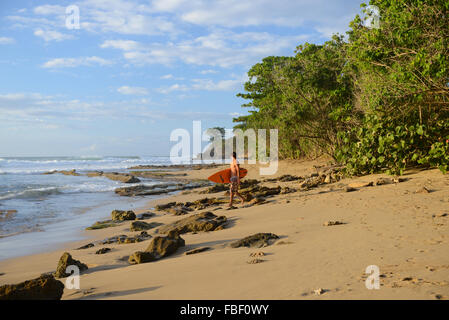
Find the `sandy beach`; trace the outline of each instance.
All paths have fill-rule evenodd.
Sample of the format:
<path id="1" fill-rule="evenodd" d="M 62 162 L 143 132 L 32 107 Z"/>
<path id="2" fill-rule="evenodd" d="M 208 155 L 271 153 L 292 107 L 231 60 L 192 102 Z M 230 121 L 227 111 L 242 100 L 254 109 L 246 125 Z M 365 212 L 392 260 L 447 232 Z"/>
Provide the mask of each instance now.
<path id="1" fill-rule="evenodd" d="M 144 251 L 152 240 L 126 244 L 97 244 L 99 240 L 118 235 L 134 235 L 140 232 L 130 232 L 130 220 L 113 227 L 99 230 L 84 230 L 85 240 L 68 244 L 60 250 L 0 261 L 0 285 L 16 283 L 38 277 L 41 273 L 54 272 L 62 254 L 66 251 L 89 267 L 80 277 L 80 289 L 65 289 L 62 299 L 449 299 L 449 177 L 436 170 L 411 169 L 398 181 L 384 174 L 372 175 L 320 184 L 310 188 L 299 188 L 302 180 L 282 181 L 274 179 L 287 175 L 306 177 L 312 175 L 327 165 L 326 160 L 316 161 L 281 161 L 276 176 L 260 177 L 257 165 L 244 165 L 249 171 L 247 178 L 261 180 L 260 185 L 270 188 L 279 187 L 290 192 L 267 197 L 262 204 L 243 206 L 235 202 L 236 209 L 227 210 L 225 204 L 189 212 L 181 217 L 154 208 L 160 203 L 193 201 L 207 197 L 228 199 L 224 191 L 211 194 L 200 194 L 205 188 L 190 190 L 150 202 L 135 213 L 154 212 L 154 216 L 144 221 L 148 223 L 155 222 L 166 225 L 208 210 L 217 216 L 225 216 L 227 221 L 220 230 L 205 232 L 190 232 L 179 235 L 186 241 L 174 254 L 153 262 L 131 265 L 127 258 L 136 251 Z M 258 233 L 271 233 L 280 237 L 263 248 L 231 247 L 230 243 Z M 380 290 L 368 290 L 365 284 L 366 268 L 371 265 L 379 266 L 380 275 Z M 187 174 L 183 179 L 204 179 L 221 168 L 181 171 Z M 208 251 L 187 255 L 186 251 L 207 246 Z M 100 255 L 94 252 L 106 246 L 112 250 Z M 153 237 L 158 236 L 157 227 L 146 231 Z M 96 243 L 93 247 L 80 250 L 75 249 L 89 243 Z M 378 183 L 384 177 L 388 183 Z M 110 212 L 105 212 L 105 218 L 110 217 Z"/>

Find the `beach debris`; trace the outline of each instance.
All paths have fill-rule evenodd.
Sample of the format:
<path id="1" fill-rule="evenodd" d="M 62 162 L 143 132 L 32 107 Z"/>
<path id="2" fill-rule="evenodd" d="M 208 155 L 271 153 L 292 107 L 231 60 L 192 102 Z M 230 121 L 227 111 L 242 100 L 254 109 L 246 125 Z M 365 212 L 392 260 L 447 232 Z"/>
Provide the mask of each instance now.
<path id="1" fill-rule="evenodd" d="M 186 252 L 185 251 L 185 255 L 190 255 L 199 253 L 212 249 L 209 247 L 201 247 L 197 248 L 190 250 Z"/>
<path id="2" fill-rule="evenodd" d="M 136 218 L 135 212 L 131 211 L 113 210 L 111 214 L 112 220 L 115 221 L 116 221 L 135 220 Z"/>
<path id="3" fill-rule="evenodd" d="M 96 222 L 91 226 L 86 228 L 86 230 L 96 230 L 103 229 L 111 227 L 114 227 L 118 225 L 118 223 L 114 221 L 110 220 L 106 220 L 102 221 L 98 221 Z"/>
<path id="4" fill-rule="evenodd" d="M 313 291 L 315 295 L 321 295 L 327 292 L 329 290 L 326 290 L 322 288 L 317 288 L 319 289 L 316 289 Z"/>
<path id="5" fill-rule="evenodd" d="M 143 221 L 134 221 L 131 223 L 130 230 L 133 231 L 143 231 L 151 229 L 159 226 L 163 224 L 155 222 L 147 223 Z"/>
<path id="6" fill-rule="evenodd" d="M 113 243 L 121 244 L 125 244 L 136 243 L 144 241 L 149 239 L 152 237 L 146 231 L 142 231 L 141 233 L 135 236 L 130 237 L 126 235 L 112 236 L 114 237 L 107 238 L 99 243 L 104 244 L 115 244 Z"/>
<path id="7" fill-rule="evenodd" d="M 106 253 L 111 251 L 113 249 L 109 248 L 105 248 L 107 247 L 103 248 L 102 248 L 96 251 L 95 254 L 99 255 L 100 254 L 106 254 Z"/>
<path id="8" fill-rule="evenodd" d="M 158 233 L 167 234 L 174 231 L 180 234 L 191 232 L 205 232 L 218 230 L 220 226 L 221 227 L 226 223 L 227 219 L 225 216 L 217 216 L 211 212 L 207 211 L 182 219 L 170 224 L 165 225 L 161 227 L 157 230 Z"/>
<path id="9" fill-rule="evenodd" d="M 249 264 L 258 264 L 263 262 L 266 260 L 255 258 L 257 259 L 252 259 L 246 262 Z"/>
<path id="10" fill-rule="evenodd" d="M 146 213 L 137 214 L 136 216 L 136 220 L 145 220 L 155 216 L 155 213 L 149 212 L 144 212 Z"/>
<path id="11" fill-rule="evenodd" d="M 64 289 L 64 284 L 60 281 L 56 280 L 53 275 L 43 275 L 38 278 L 32 280 L 28 280 L 18 284 L 6 285 L 0 286 L 0 300 L 60 300 L 62 296 Z"/>
<path id="12" fill-rule="evenodd" d="M 76 249 L 76 250 L 80 250 L 87 249 L 93 247 L 94 247 L 94 243 L 89 243 L 87 244 Z"/>
<path id="13" fill-rule="evenodd" d="M 265 253 L 261 251 L 260 252 L 256 252 L 250 253 L 250 255 L 248 256 L 253 257 L 260 257 L 265 256 Z"/>
<path id="14" fill-rule="evenodd" d="M 327 221 L 322 225 L 325 226 L 334 226 L 347 224 L 341 221 Z"/>
<path id="15" fill-rule="evenodd" d="M 68 266 L 74 266 L 78 267 L 80 272 L 84 271 L 88 269 L 87 265 L 77 260 L 73 259 L 71 255 L 67 252 L 64 252 L 60 259 L 59 260 L 57 268 L 55 274 L 54 274 L 56 278 L 64 278 L 70 276 L 70 273 L 66 273 L 66 270 Z"/>
<path id="16" fill-rule="evenodd" d="M 239 240 L 232 243 L 230 245 L 232 248 L 245 247 L 259 248 L 267 246 L 271 244 L 271 240 L 275 240 L 280 238 L 278 236 L 272 233 L 258 233 L 253 235 L 252 235 Z"/>
<path id="17" fill-rule="evenodd" d="M 424 187 L 421 188 L 415 191 L 415 194 L 427 194 L 431 192 L 428 188 Z"/>
<path id="18" fill-rule="evenodd" d="M 166 236 L 160 236 L 156 237 L 152 240 L 150 244 L 144 252 L 140 251 L 136 252 L 129 257 L 128 262 L 131 264 L 135 264 L 149 262 L 157 260 L 170 255 L 176 252 L 179 247 L 185 246 L 185 241 L 181 238 L 177 232 L 172 231 Z"/>

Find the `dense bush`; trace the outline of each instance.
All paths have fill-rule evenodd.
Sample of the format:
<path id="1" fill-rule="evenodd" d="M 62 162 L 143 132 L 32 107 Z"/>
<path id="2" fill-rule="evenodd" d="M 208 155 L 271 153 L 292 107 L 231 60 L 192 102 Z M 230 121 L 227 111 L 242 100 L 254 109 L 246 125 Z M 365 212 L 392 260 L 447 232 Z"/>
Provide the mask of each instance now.
<path id="1" fill-rule="evenodd" d="M 438 167 L 445 173 L 449 168 L 449 2 L 445 0 L 371 0 L 370 5 L 378 7 L 380 15 L 380 28 L 368 28 L 364 19 L 358 16 L 351 22 L 346 43 L 340 35 L 321 45 L 306 44 L 299 46 L 295 57 L 268 57 L 249 71 L 250 81 L 244 86 L 247 93 L 238 95 L 251 101 L 243 107 L 251 107 L 250 115 L 234 119 L 240 128 L 279 128 L 280 158 L 294 158 L 327 153 L 340 163 L 346 164 L 349 174 L 359 174 L 386 171 L 392 174 L 402 174 L 407 167 L 415 165 Z M 369 17 L 370 11 L 363 5 L 365 16 Z"/>

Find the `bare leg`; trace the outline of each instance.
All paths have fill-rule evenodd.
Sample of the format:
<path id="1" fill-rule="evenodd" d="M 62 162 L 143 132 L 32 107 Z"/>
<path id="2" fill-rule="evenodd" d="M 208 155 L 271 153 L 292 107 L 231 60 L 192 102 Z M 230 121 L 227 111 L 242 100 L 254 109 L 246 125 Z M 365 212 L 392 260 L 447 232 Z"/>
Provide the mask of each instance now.
<path id="1" fill-rule="evenodd" d="M 245 201 L 244 197 L 238 192 L 236 192 L 236 195 L 241 199 L 241 203 L 242 205 Z"/>
<path id="2" fill-rule="evenodd" d="M 231 185 L 230 194 L 230 200 L 229 207 L 232 207 L 233 200 L 234 194 L 232 190 L 232 186 Z"/>

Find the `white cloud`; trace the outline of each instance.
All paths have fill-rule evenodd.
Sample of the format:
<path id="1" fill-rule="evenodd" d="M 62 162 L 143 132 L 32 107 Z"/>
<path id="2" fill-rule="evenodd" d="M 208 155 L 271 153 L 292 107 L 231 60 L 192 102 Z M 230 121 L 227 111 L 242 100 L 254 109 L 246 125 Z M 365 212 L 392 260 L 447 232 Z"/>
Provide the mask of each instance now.
<path id="1" fill-rule="evenodd" d="M 248 80 L 248 78 L 245 74 L 245 76 L 238 78 L 234 79 L 214 81 L 210 79 L 193 79 L 190 85 L 176 83 L 171 86 L 163 88 L 159 88 L 158 91 L 163 94 L 168 94 L 176 91 L 180 92 L 197 91 L 233 91 L 238 89 L 242 86 L 244 82 Z"/>
<path id="2" fill-rule="evenodd" d="M 48 61 L 43 64 L 43 68 L 70 68 L 82 66 L 89 66 L 98 65 L 103 66 L 110 65 L 114 62 L 95 56 L 90 57 L 68 58 L 56 58 Z"/>
<path id="3" fill-rule="evenodd" d="M 35 7 L 33 11 L 35 14 L 42 15 L 58 15 L 65 14 L 66 7 L 57 5 L 43 5 L 41 6 Z"/>
<path id="4" fill-rule="evenodd" d="M 57 31 L 47 30 L 46 30 L 39 29 L 35 30 L 34 35 L 43 38 L 46 42 L 55 41 L 61 41 L 69 39 L 72 39 L 73 37 L 72 35 L 64 34 Z"/>
<path id="5" fill-rule="evenodd" d="M 208 70 L 204 70 L 200 71 L 200 74 L 206 75 L 207 74 L 214 74 L 218 72 L 218 71 L 211 69 L 206 69 Z"/>
<path id="6" fill-rule="evenodd" d="M 15 43 L 15 40 L 13 38 L 7 37 L 0 37 L 0 45 L 4 45 L 11 44 Z"/>
<path id="7" fill-rule="evenodd" d="M 105 43 L 101 46 L 105 48 L 110 47 L 123 50 L 123 58 L 136 65 L 159 64 L 170 65 L 179 61 L 184 63 L 198 65 L 206 65 L 224 67 L 231 67 L 237 65 L 248 66 L 266 56 L 280 54 L 288 49 L 292 54 L 297 44 L 309 36 L 306 35 L 283 36 L 270 34 L 266 32 L 247 32 L 239 33 L 223 30 L 217 30 L 207 35 L 188 40 L 182 40 L 178 42 L 154 43 L 148 45 L 133 43 L 133 46 L 125 45 L 114 45 Z"/>
<path id="8" fill-rule="evenodd" d="M 161 79 L 165 79 L 165 80 L 169 79 L 173 79 L 175 77 L 171 74 L 168 74 L 163 76 L 162 75 Z"/>
<path id="9" fill-rule="evenodd" d="M 119 88 L 118 87 L 117 91 L 122 94 L 127 95 L 146 95 L 148 94 L 148 90 L 146 88 L 140 87 L 135 87 L 123 86 Z"/>
<path id="10" fill-rule="evenodd" d="M 141 47 L 139 43 L 135 41 L 129 40 L 106 40 L 99 46 L 102 48 L 109 48 L 120 49 L 126 51 L 137 50 Z"/>

